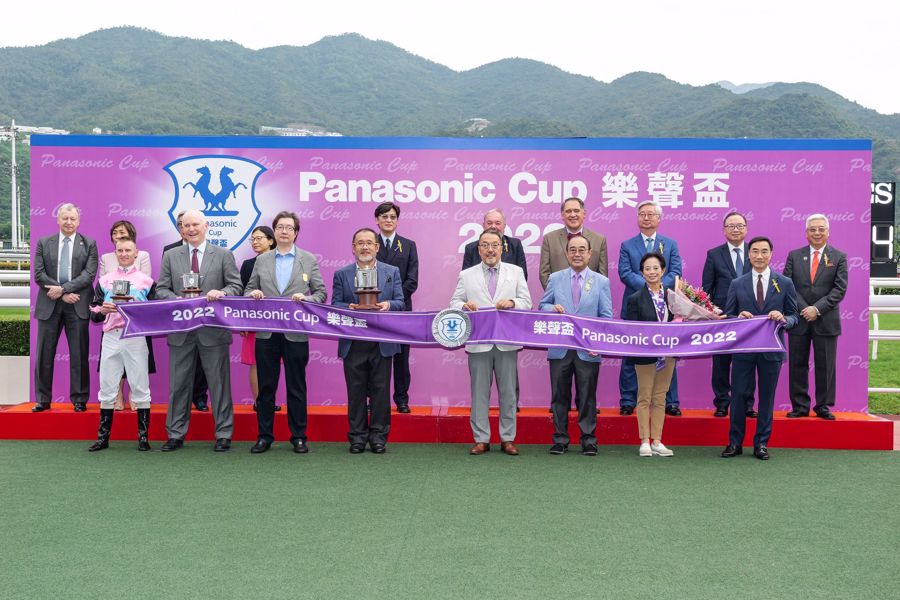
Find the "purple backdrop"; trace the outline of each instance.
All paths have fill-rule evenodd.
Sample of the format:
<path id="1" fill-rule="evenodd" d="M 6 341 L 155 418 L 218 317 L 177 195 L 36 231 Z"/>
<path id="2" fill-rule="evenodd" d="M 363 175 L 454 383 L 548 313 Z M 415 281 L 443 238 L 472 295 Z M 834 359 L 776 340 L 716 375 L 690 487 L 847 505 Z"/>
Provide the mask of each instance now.
<path id="1" fill-rule="evenodd" d="M 831 220 L 831 242 L 849 255 L 850 287 L 841 307 L 844 331 L 839 343 L 837 410 L 866 411 L 871 144 L 868 140 L 524 139 L 364 138 L 260 138 L 33 136 L 31 156 L 31 229 L 33 240 L 57 231 L 55 216 L 58 205 L 71 201 L 83 209 L 80 232 L 97 240 L 100 254 L 112 251 L 108 229 L 114 220 L 131 219 L 138 231 L 138 247 L 150 252 L 156 277 L 163 246 L 178 239 L 172 214 L 186 208 L 213 208 L 209 239 L 234 250 L 239 264 L 253 254 L 245 237 L 254 224 L 269 224 L 276 211 L 293 210 L 302 217 L 298 245 L 316 254 L 330 295 L 333 271 L 351 261 L 351 233 L 361 226 L 375 227 L 373 212 L 378 202 L 392 199 L 403 208 L 397 232 L 417 242 L 420 262 L 419 289 L 413 298 L 416 311 L 445 308 L 455 287 L 464 245 L 477 237 L 484 212 L 495 207 L 505 211 L 509 234 L 521 238 L 526 249 L 532 298 L 536 305 L 542 294 L 537 272 L 542 234 L 560 226 L 559 202 L 572 194 L 585 199 L 588 227 L 607 236 L 614 311 L 618 315 L 623 289 L 615 271 L 621 241 L 638 233 L 635 203 L 654 198 L 664 206 L 660 232 L 679 241 L 685 279 L 699 286 L 706 250 L 724 242 L 720 221 L 729 210 L 743 211 L 749 220 L 749 235 L 768 235 L 775 245 L 772 267 L 781 271 L 788 251 L 805 245 L 805 216 L 823 211 Z M 413 348 L 411 404 L 465 406 L 470 402 L 465 352 Z M 311 340 L 308 380 L 311 404 L 345 404 L 343 371 L 334 340 Z M 519 354 L 522 406 L 546 406 L 549 402 L 549 373 L 544 351 L 530 350 Z M 709 358 L 680 361 L 678 368 L 682 407 L 712 407 Z M 604 360 L 597 399 L 600 406 L 617 406 L 618 358 Z M 158 372 L 151 380 L 155 402 L 164 402 L 169 393 L 166 340 L 154 339 Z M 241 340 L 237 335 L 232 350 L 232 378 L 236 402 L 251 403 L 246 367 L 239 362 Z M 57 356 L 54 401 L 68 400 L 68 352 L 63 341 Z M 99 328 L 92 325 L 92 390 L 97 390 L 96 363 L 99 353 Z M 789 408 L 785 367 L 776 402 L 777 408 Z"/>

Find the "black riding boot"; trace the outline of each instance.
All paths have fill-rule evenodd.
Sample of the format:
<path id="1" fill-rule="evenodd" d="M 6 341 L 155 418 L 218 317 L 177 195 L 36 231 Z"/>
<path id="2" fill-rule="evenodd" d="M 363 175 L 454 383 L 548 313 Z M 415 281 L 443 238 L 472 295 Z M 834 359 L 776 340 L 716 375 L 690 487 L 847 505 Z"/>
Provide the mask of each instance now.
<path id="1" fill-rule="evenodd" d="M 114 413 L 114 409 L 100 409 L 100 421 L 98 429 L 98 439 L 93 445 L 88 448 L 88 451 L 93 452 L 108 448 Z"/>
<path id="2" fill-rule="evenodd" d="M 151 447 L 148 442 L 148 435 L 150 420 L 150 408 L 145 409 L 137 409 L 138 427 L 138 451 L 150 451 Z"/>

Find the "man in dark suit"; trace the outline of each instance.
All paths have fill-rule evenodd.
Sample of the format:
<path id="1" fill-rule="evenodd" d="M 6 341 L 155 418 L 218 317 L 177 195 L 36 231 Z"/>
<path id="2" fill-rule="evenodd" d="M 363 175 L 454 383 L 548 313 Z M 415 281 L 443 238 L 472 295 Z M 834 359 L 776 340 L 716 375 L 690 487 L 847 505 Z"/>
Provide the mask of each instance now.
<path id="1" fill-rule="evenodd" d="M 208 405 L 208 385 L 202 368 L 199 368 L 199 354 L 195 354 L 194 360 L 195 364 L 193 389 L 192 390 L 192 404 L 200 411 L 205 412 L 209 410 Z M 168 250 L 183 246 L 186 242 L 183 237 L 182 222 L 183 215 L 186 211 L 182 210 L 176 215 L 176 225 L 178 230 L 182 235 L 182 239 L 178 241 L 166 245 L 163 250 L 163 257 Z"/>
<path id="2" fill-rule="evenodd" d="M 350 453 L 359 454 L 363 452 L 367 443 L 374 454 L 385 454 L 390 425 L 390 399 L 389 390 L 391 358 L 400 351 L 400 344 L 358 340 L 339 339 L 338 352 L 343 361 L 348 400 L 348 410 Z M 377 269 L 377 285 L 381 290 L 377 304 L 379 311 L 402 311 L 405 307 L 399 268 L 376 260 L 378 244 L 376 232 L 369 228 L 363 228 L 354 233 L 352 246 L 356 261 L 334 272 L 332 305 L 356 310 L 360 307 L 355 284 L 356 272 L 360 270 Z M 366 400 L 368 395 L 371 400 L 371 417 L 369 419 Z"/>
<path id="3" fill-rule="evenodd" d="M 376 207 L 374 214 L 380 232 L 378 250 L 376 257 L 377 261 L 395 266 L 399 269 L 406 311 L 412 311 L 412 302 L 411 297 L 418 287 L 418 256 L 415 242 L 396 233 L 401 207 L 391 202 L 385 202 Z M 399 413 L 409 413 L 409 398 L 410 376 L 409 361 L 410 345 L 401 343 L 399 353 L 393 356 L 393 399 Z"/>
<path id="4" fill-rule="evenodd" d="M 608 268 L 607 245 L 605 236 L 590 230 L 583 226 L 586 216 L 583 199 L 573 197 L 565 200 L 561 205 L 560 210 L 563 221 L 564 227 L 549 233 L 543 237 L 540 256 L 539 276 L 542 288 L 546 289 L 550 274 L 568 268 L 567 249 L 568 240 L 575 235 L 581 235 L 589 241 L 592 249 L 592 257 L 587 268 L 608 277 Z"/>
<path id="5" fill-rule="evenodd" d="M 58 233 L 40 239 L 36 244 L 33 270 L 35 282 L 40 286 L 34 310 L 38 323 L 38 347 L 34 373 L 35 381 L 36 403 L 32 412 L 50 410 L 56 351 L 61 332 L 65 330 L 70 356 L 70 400 L 78 413 L 85 411 L 90 387 L 88 362 L 89 346 L 89 322 L 93 283 L 98 267 L 98 254 L 95 241 L 76 232 L 80 222 L 80 209 L 69 203 L 60 206 L 57 212 Z"/>
<path id="6" fill-rule="evenodd" d="M 499 209 L 492 209 L 485 213 L 483 220 L 484 230 L 494 231 L 502 236 L 502 248 L 501 261 L 509 264 L 513 264 L 521 267 L 527 281 L 527 269 L 526 258 L 523 246 L 520 240 L 504 233 L 506 226 L 504 213 Z M 478 241 L 474 240 L 465 246 L 462 271 L 482 262 L 478 250 Z"/>
<path id="7" fill-rule="evenodd" d="M 754 444 L 754 456 L 761 460 L 769 460 L 767 445 L 771 434 L 775 392 L 782 363 L 785 359 L 785 352 L 768 352 L 764 353 L 740 353 L 732 356 L 732 390 L 729 441 L 721 456 L 727 459 L 741 454 L 746 424 L 745 408 L 752 403 L 753 379 L 758 376 L 758 416 Z M 733 280 L 729 288 L 725 311 L 729 317 L 751 318 L 755 316 L 766 316 L 771 320 L 782 322 L 787 329 L 795 326 L 799 318 L 794 286 L 790 279 L 771 270 L 769 266 L 772 255 L 772 243 L 767 237 L 754 237 L 748 244 L 749 259 L 752 265 L 752 271 Z"/>
<path id="8" fill-rule="evenodd" d="M 233 430 L 233 407 L 231 394 L 229 348 L 232 341 L 232 333 L 226 329 L 202 327 L 194 331 L 169 334 L 168 339 L 170 366 L 170 386 L 167 425 L 168 440 L 160 449 L 165 452 L 178 450 L 182 446 L 189 427 L 192 390 L 196 365 L 193 354 L 199 353 L 199 362 L 209 383 L 210 397 L 216 430 L 215 452 L 229 451 Z M 165 253 L 157 286 L 157 299 L 169 299 L 182 297 L 183 283 L 182 276 L 189 272 L 199 273 L 201 294 L 212 303 L 225 295 L 240 296 L 243 288 L 232 251 L 210 243 L 206 238 L 209 225 L 201 211 L 189 210 L 183 215 L 182 229 L 186 243 Z"/>
<path id="9" fill-rule="evenodd" d="M 287 397 L 287 418 L 294 452 L 304 454 L 308 452 L 306 429 L 307 423 L 307 398 L 306 369 L 309 359 L 308 335 L 289 333 L 257 332 L 255 350 L 259 387 L 257 402 L 258 440 L 249 452 L 256 454 L 267 452 L 274 441 L 275 395 L 283 361 L 285 368 L 285 382 Z M 299 218 L 294 212 L 282 211 L 276 215 L 273 224 L 277 247 L 258 256 L 244 294 L 259 300 L 265 297 L 287 297 L 296 302 L 309 301 L 323 303 L 326 299 L 326 290 L 316 258 L 310 253 L 295 246 L 300 227 Z"/>
<path id="10" fill-rule="evenodd" d="M 797 291 L 797 299 L 801 318 L 796 326 L 788 331 L 789 347 L 789 378 L 792 409 L 786 416 L 793 418 L 808 416 L 810 407 L 809 382 L 809 362 L 810 344 L 813 348 L 816 396 L 814 411 L 818 417 L 828 420 L 836 419 L 831 410 L 835 404 L 837 339 L 841 332 L 840 303 L 846 292 L 848 281 L 848 270 L 846 254 L 828 244 L 829 226 L 827 218 L 821 214 L 813 214 L 806 219 L 806 232 L 809 245 L 790 252 L 783 273 L 793 281 Z"/>
<path id="11" fill-rule="evenodd" d="M 707 253 L 702 276 L 702 286 L 716 306 L 724 310 L 728 292 L 732 279 L 751 271 L 751 266 L 744 241 L 747 233 L 747 222 L 743 214 L 732 210 L 724 217 L 723 226 L 726 243 L 710 249 Z M 714 393 L 714 417 L 727 417 L 731 398 L 731 384 L 730 377 L 732 354 L 713 354 L 712 359 L 712 389 Z M 753 418 L 758 416 L 752 405 L 746 406 L 746 416 Z"/>
<path id="12" fill-rule="evenodd" d="M 662 283 L 663 287 L 671 289 L 674 285 L 676 276 L 682 277 L 682 262 L 676 241 L 658 233 L 662 209 L 656 202 L 644 201 L 637 205 L 638 224 L 640 231 L 637 235 L 622 242 L 618 262 L 618 275 L 625 288 L 620 315 L 624 319 L 628 297 L 647 285 L 640 271 L 640 262 L 643 256 L 649 252 L 657 252 L 664 257 L 667 267 Z M 633 413 L 637 402 L 637 380 L 634 365 L 622 360 L 619 379 L 620 397 L 620 415 L 629 415 Z M 673 375 L 666 397 L 666 415 L 680 416 L 676 371 Z"/>

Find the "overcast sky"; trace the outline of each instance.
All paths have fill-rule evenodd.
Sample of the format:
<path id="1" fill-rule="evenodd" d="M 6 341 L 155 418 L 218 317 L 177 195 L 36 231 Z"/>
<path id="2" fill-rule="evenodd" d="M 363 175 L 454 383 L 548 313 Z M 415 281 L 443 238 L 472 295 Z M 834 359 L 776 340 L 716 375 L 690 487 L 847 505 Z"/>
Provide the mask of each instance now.
<path id="1" fill-rule="evenodd" d="M 319 2 L 236 1 L 157 0 L 153 1 L 50 0 L 4 3 L 0 46 L 35 46 L 66 37 L 77 37 L 98 29 L 124 25 L 146 27 L 168 35 L 231 40 L 253 49 L 282 45 L 306 46 L 328 35 L 355 32 L 372 39 L 385 40 L 411 52 L 457 70 L 466 70 L 506 57 L 530 58 L 606 82 L 635 71 L 657 72 L 679 82 L 698 85 L 724 80 L 739 83 L 808 81 L 821 84 L 851 100 L 884 113 L 900 113 L 900 81 L 896 27 L 900 19 L 900 4 L 894 0 L 826 0 L 680 1 L 622 0 L 618 1 L 520 0 L 515 2 L 455 0 L 451 2 L 323 0 Z"/>

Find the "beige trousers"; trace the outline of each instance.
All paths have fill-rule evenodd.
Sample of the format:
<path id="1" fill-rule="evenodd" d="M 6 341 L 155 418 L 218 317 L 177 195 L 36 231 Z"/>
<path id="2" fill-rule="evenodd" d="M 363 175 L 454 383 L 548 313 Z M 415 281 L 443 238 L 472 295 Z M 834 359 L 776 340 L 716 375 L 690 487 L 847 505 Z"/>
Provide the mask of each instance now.
<path id="1" fill-rule="evenodd" d="M 676 361 L 671 357 L 666 357 L 664 369 L 657 371 L 655 363 L 635 365 L 638 384 L 636 407 L 640 439 L 661 440 L 665 415 L 665 397 L 670 385 Z"/>

